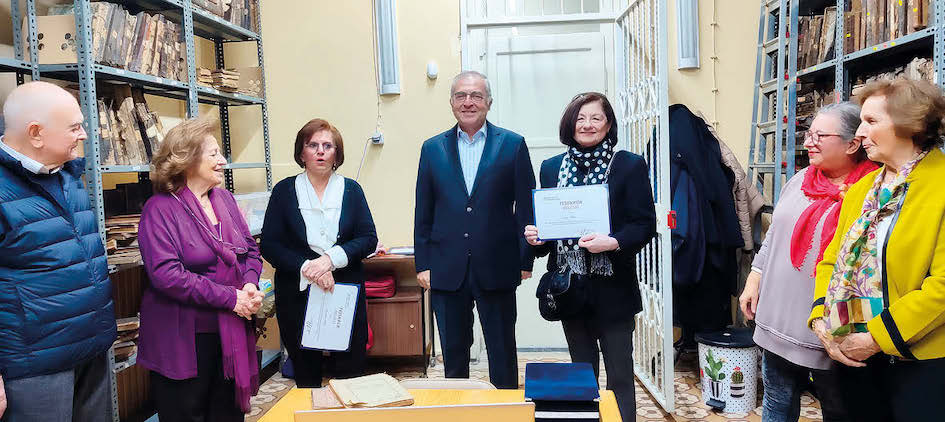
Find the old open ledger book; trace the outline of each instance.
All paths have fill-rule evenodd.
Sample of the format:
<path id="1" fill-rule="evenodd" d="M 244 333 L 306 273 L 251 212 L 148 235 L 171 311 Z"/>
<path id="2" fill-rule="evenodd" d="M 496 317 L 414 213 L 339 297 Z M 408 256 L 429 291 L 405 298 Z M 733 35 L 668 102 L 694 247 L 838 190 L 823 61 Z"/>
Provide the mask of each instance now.
<path id="1" fill-rule="evenodd" d="M 380 407 L 387 407 L 408 406 L 414 403 L 413 397 L 399 383 L 395 378 L 383 373 L 348 379 L 331 379 L 328 386 L 312 390 L 313 409 L 320 409 Z"/>

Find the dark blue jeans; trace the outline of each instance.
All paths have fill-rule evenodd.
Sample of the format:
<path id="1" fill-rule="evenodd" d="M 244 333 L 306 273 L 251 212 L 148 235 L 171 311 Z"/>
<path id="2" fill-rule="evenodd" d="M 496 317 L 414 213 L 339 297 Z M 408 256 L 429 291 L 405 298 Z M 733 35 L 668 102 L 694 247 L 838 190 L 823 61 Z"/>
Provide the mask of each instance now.
<path id="1" fill-rule="evenodd" d="M 762 373 L 764 384 L 763 409 L 762 422 L 791 422 L 799 420 L 800 408 L 800 397 L 812 378 L 817 397 L 820 401 L 825 422 L 835 422 L 848 420 L 842 401 L 838 381 L 838 373 L 834 371 L 816 370 L 797 365 L 767 350 L 763 350 L 762 363 Z"/>

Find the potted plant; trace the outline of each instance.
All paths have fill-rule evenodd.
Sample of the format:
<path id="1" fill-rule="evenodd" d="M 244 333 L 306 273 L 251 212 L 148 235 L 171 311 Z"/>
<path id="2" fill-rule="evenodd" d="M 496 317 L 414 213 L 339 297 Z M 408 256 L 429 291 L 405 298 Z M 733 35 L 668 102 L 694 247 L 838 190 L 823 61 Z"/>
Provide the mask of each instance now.
<path id="1" fill-rule="evenodd" d="M 731 377 L 730 390 L 730 394 L 732 398 L 742 398 L 745 394 L 745 390 L 744 377 L 743 373 L 739 367 L 735 367 L 732 373 Z"/>
<path id="2" fill-rule="evenodd" d="M 706 361 L 707 365 L 704 368 L 704 372 L 709 378 L 711 396 L 717 399 L 721 399 L 721 381 L 724 380 L 726 375 L 721 371 L 725 362 L 724 357 L 716 360 L 710 348 L 706 355 Z"/>

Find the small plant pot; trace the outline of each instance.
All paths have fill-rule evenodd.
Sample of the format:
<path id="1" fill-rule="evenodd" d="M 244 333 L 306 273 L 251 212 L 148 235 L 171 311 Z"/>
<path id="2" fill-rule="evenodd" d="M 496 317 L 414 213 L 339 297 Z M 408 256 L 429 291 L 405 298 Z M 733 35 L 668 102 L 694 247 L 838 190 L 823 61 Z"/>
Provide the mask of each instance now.
<path id="1" fill-rule="evenodd" d="M 739 398 L 744 397 L 745 393 L 745 383 L 730 383 L 730 394 L 732 398 Z"/>
<path id="2" fill-rule="evenodd" d="M 710 380 L 710 390 L 712 398 L 721 399 L 722 384 L 721 381 Z"/>

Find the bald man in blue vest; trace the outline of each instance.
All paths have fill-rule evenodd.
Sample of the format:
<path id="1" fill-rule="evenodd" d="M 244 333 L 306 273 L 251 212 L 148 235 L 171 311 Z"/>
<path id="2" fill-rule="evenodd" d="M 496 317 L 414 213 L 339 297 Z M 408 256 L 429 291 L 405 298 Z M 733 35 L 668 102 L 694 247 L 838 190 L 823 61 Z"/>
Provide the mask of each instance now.
<path id="1" fill-rule="evenodd" d="M 78 145 L 85 140 L 84 117 L 74 97 L 60 87 L 44 82 L 31 82 L 13 89 L 2 106 L 5 130 L 0 140 L 0 414 L 4 422 L 39 421 L 65 422 L 110 420 L 112 416 L 108 351 L 116 337 L 116 325 L 105 253 L 98 230 L 97 218 L 82 179 L 86 162 L 77 156 Z"/>

